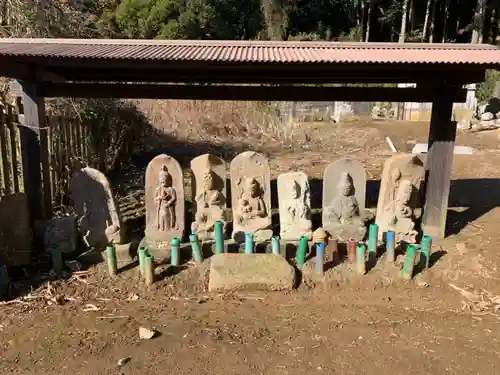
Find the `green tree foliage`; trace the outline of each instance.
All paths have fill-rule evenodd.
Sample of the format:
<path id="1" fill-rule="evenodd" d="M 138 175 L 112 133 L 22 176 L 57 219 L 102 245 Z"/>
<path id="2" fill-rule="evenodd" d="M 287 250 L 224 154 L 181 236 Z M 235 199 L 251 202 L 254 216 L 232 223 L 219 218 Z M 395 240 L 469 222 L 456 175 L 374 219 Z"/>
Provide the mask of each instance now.
<path id="1" fill-rule="evenodd" d="M 486 73 L 485 81 L 477 87 L 476 93 L 476 97 L 480 104 L 486 104 L 492 97 L 494 93 L 495 86 L 497 81 L 500 81 L 500 71 L 496 70 L 487 70 Z"/>
<path id="2" fill-rule="evenodd" d="M 189 39 L 246 39 L 255 38 L 261 28 L 262 20 L 259 1 L 255 0 L 244 1 L 239 0 L 121 0 L 114 14 L 117 26 L 123 35 L 129 38 Z"/>

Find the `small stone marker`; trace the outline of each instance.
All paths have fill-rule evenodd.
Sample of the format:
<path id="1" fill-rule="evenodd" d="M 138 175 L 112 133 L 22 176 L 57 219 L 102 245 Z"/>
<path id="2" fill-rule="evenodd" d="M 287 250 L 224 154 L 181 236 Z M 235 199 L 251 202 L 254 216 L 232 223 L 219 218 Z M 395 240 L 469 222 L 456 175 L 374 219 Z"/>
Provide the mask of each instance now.
<path id="1" fill-rule="evenodd" d="M 366 233 L 365 218 L 366 183 L 366 173 L 364 168 L 359 160 L 352 158 L 344 158 L 329 164 L 326 169 L 324 175 L 323 202 L 323 228 L 330 233 L 333 238 L 337 238 L 341 241 L 356 240 L 362 240 Z"/>
<path id="2" fill-rule="evenodd" d="M 143 327 L 139 327 L 139 338 L 142 339 L 148 340 L 154 338 L 155 334 L 156 336 L 156 331 Z"/>
<path id="3" fill-rule="evenodd" d="M 214 230 L 216 221 L 222 221 L 224 229 L 226 224 L 226 201 L 227 197 L 226 188 L 226 165 L 223 160 L 213 155 L 206 154 L 197 157 L 191 161 L 192 179 L 192 186 L 194 202 L 194 221 L 191 227 L 192 232 L 197 234 L 199 241 L 211 240 L 215 240 Z"/>
<path id="4" fill-rule="evenodd" d="M 233 216 L 233 239 L 240 243 L 244 242 L 245 238 L 245 233 L 253 233 L 255 242 L 261 242 L 268 240 L 272 237 L 271 222 L 271 203 L 270 170 L 268 160 L 264 155 L 251 151 L 247 151 L 236 156 L 232 161 L 230 167 Z"/>
<path id="5" fill-rule="evenodd" d="M 109 243 L 120 244 L 124 242 L 124 231 L 120 219 L 119 210 L 112 192 L 109 181 L 103 173 L 93 168 L 85 167 L 76 172 L 71 180 L 71 195 L 78 218 L 79 230 L 84 242 L 88 247 L 105 246 Z"/>
<path id="6" fill-rule="evenodd" d="M 33 237 L 30 220 L 27 198 L 24 193 L 17 193 L 0 197 L 0 264 L 12 266 L 20 266 L 29 264 L 31 259 L 31 252 Z"/>
<path id="7" fill-rule="evenodd" d="M 415 210 L 419 205 L 419 190 L 425 175 L 425 172 L 422 161 L 419 157 L 409 154 L 397 154 L 386 160 L 382 174 L 381 187 L 378 200 L 377 208 L 376 223 L 379 227 L 378 237 L 381 241 L 383 238 L 383 234 L 388 231 L 394 231 L 396 236 L 396 242 L 404 241 L 408 243 L 415 243 L 419 231 L 415 227 Z"/>
<path id="8" fill-rule="evenodd" d="M 248 290 L 268 290 L 272 291 L 289 290 L 293 289 L 295 282 L 295 269 L 282 257 L 275 256 L 274 254 L 247 254 L 243 255 L 226 253 L 227 254 L 217 254 L 211 258 L 209 282 L 209 291 Z"/>
<path id="9" fill-rule="evenodd" d="M 285 241 L 298 241 L 301 236 L 306 236 L 310 239 L 312 235 L 311 208 L 310 205 L 310 190 L 308 178 L 306 174 L 302 172 L 290 172 L 279 175 L 277 181 L 279 204 L 280 232 L 280 238 Z"/>
<path id="10" fill-rule="evenodd" d="M 46 221 L 45 223 L 44 240 L 44 246 L 45 250 L 50 252 L 54 248 L 59 248 L 64 253 L 71 253 L 77 250 L 78 231 L 77 226 L 77 218 L 74 214 L 70 216 L 54 218 Z"/>
<path id="11" fill-rule="evenodd" d="M 181 166 L 173 157 L 162 154 L 155 157 L 149 164 L 146 171 L 145 197 L 146 215 L 146 222 L 145 237 L 142 242 L 141 245 L 146 247 L 158 263 L 170 257 L 170 252 L 171 242 L 174 237 L 182 238 L 184 227 L 184 198 L 183 175 Z"/>

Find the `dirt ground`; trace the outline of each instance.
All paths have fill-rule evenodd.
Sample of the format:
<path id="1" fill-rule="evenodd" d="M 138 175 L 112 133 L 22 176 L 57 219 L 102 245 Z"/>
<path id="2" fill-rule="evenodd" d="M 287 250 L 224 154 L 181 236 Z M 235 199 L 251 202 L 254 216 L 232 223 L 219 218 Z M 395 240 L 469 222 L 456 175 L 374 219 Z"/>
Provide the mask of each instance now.
<path id="1" fill-rule="evenodd" d="M 213 294 L 206 291 L 209 258 L 200 267 L 188 262 L 178 269 L 164 269 L 164 277 L 148 289 L 141 281 L 136 267 L 127 266 L 114 280 L 107 276 L 105 264 L 99 264 L 56 281 L 47 274 L 28 274 L 26 280 L 19 276 L 13 286 L 13 294 L 30 283 L 34 289 L 0 305 L 0 374 L 270 374 L 406 374 L 495 374 L 500 363 L 500 334 L 498 330 L 500 301 L 499 247 L 500 201 L 500 157 L 497 153 L 498 131 L 471 134 L 459 132 L 456 144 L 475 148 L 475 155 L 457 155 L 454 162 L 447 239 L 434 244 L 433 266 L 410 282 L 398 278 L 398 264 L 386 264 L 383 255 L 366 276 L 359 276 L 345 263 L 327 270 L 324 279 L 313 275 L 314 260 L 310 260 L 301 270 L 301 281 L 296 291 L 288 293 Z M 317 123 L 295 131 L 292 142 L 271 142 L 259 147 L 270 156 L 273 176 L 290 169 L 305 170 L 313 180 L 320 180 L 325 167 L 331 161 L 344 155 L 354 155 L 364 162 L 368 172 L 368 206 L 374 208 L 383 161 L 392 154 L 384 139 L 389 135 L 399 150 L 406 151 L 412 142 L 426 142 L 428 125 L 424 123 L 359 120 L 339 125 Z M 150 340 L 139 340 L 138 330 L 141 326 L 157 330 L 157 336 Z M 319 186 L 313 193 L 313 206 L 321 202 Z"/>

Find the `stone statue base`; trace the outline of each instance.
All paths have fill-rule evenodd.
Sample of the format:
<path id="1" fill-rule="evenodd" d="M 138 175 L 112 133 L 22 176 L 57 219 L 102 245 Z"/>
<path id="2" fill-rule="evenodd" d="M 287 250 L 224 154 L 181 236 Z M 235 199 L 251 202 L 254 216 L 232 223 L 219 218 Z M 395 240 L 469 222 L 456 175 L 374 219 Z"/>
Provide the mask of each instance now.
<path id="1" fill-rule="evenodd" d="M 258 229 L 260 230 L 253 231 L 249 231 L 249 233 L 253 233 L 254 235 L 254 241 L 255 243 L 259 243 L 270 240 L 273 235 L 273 233 L 272 229 Z M 234 228 L 232 236 L 235 242 L 240 243 L 244 243 L 245 241 L 245 233 L 246 233 L 243 228 Z"/>
<path id="2" fill-rule="evenodd" d="M 146 236 L 140 241 L 139 247 L 143 246 L 147 248 L 149 253 L 153 256 L 155 262 L 161 264 L 169 261 L 171 256 L 171 243 L 173 236 L 169 238 L 165 237 L 165 236 L 161 239 L 149 237 L 150 236 Z"/>
<path id="3" fill-rule="evenodd" d="M 342 242 L 351 240 L 355 240 L 359 241 L 364 239 L 367 230 L 366 226 L 358 224 L 328 224 L 323 227 L 329 233 L 331 237 L 337 239 Z"/>
<path id="4" fill-rule="evenodd" d="M 293 228 L 287 228 L 287 229 L 280 232 L 280 239 L 284 241 L 298 241 L 302 236 L 306 236 L 310 241 L 312 238 L 312 229 L 303 229 L 295 227 L 291 227 Z"/>
<path id="5" fill-rule="evenodd" d="M 194 222 L 191 228 L 192 233 L 196 233 L 197 236 L 200 241 L 215 241 L 215 230 L 214 225 L 208 229 L 203 229 L 197 228 L 197 227 Z M 226 225 L 227 224 L 223 223 L 223 239 L 226 239 Z"/>
<path id="6" fill-rule="evenodd" d="M 136 255 L 136 250 L 132 241 L 128 243 L 120 244 L 114 244 L 116 253 L 116 257 L 118 265 L 118 268 L 129 263 L 133 262 Z M 100 247 L 94 247 L 90 250 L 85 252 L 78 256 L 78 260 L 84 263 L 91 264 L 102 262 L 107 260 L 106 249 L 105 245 Z"/>

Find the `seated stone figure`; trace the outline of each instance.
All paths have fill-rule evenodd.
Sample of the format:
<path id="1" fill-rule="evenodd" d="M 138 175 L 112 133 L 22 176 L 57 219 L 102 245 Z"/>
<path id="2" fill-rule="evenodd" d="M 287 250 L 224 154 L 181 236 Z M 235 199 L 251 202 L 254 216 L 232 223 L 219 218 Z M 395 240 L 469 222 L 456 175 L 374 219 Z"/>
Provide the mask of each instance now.
<path id="1" fill-rule="evenodd" d="M 352 178 L 349 173 L 343 173 L 337 186 L 337 194 L 333 200 L 331 206 L 325 207 L 326 215 L 328 222 L 323 224 L 325 228 L 332 236 L 342 240 L 356 239 L 359 240 L 363 238 L 366 232 L 365 223 L 355 195 L 355 190 Z"/>
<path id="2" fill-rule="evenodd" d="M 259 236 L 258 231 L 268 229 L 272 223 L 265 203 L 263 197 L 264 193 L 260 184 L 256 178 L 251 177 L 242 179 L 240 183 L 241 189 L 241 193 L 235 213 L 234 228 L 234 232 L 250 233 L 254 233 L 256 240 Z M 268 237 L 267 230 L 266 232 L 264 237 Z"/>
<path id="3" fill-rule="evenodd" d="M 290 187 L 289 195 L 285 201 L 285 211 L 281 214 L 285 217 L 281 217 L 280 223 L 281 229 L 280 237 L 284 240 L 297 240 L 304 235 L 310 238 L 312 235 L 312 224 L 310 218 L 310 208 L 307 201 L 308 185 L 302 188 L 297 181 L 293 181 Z"/>
<path id="4" fill-rule="evenodd" d="M 414 214 L 413 209 L 411 206 L 412 202 L 413 186 L 412 182 L 408 180 L 402 180 L 399 184 L 395 200 L 389 203 L 386 208 L 391 214 L 391 218 L 389 222 L 389 230 L 394 231 L 397 237 L 396 241 L 404 241 L 408 243 L 415 243 L 418 233 L 415 229 Z"/>
<path id="5" fill-rule="evenodd" d="M 202 190 L 195 198 L 196 204 L 197 206 L 195 220 L 192 224 L 191 230 L 196 233 L 201 240 L 213 238 L 214 225 L 216 221 L 222 221 L 225 225 L 224 212 L 223 207 L 225 198 L 221 191 L 217 189 L 214 183 L 214 173 L 210 169 L 204 172 Z"/>

